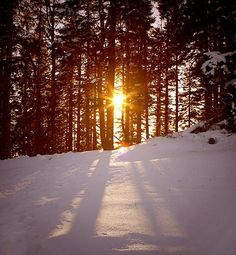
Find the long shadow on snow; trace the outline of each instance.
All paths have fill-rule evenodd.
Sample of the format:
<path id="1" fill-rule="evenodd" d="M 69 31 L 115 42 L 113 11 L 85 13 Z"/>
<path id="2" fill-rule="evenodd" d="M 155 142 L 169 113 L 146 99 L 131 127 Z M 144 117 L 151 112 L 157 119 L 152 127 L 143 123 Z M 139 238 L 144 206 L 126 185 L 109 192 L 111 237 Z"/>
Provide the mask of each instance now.
<path id="1" fill-rule="evenodd" d="M 91 176 L 87 179 L 87 183 L 84 185 L 85 191 L 82 197 L 81 201 L 78 206 L 75 210 L 75 217 L 72 223 L 71 229 L 64 235 L 48 239 L 44 250 L 41 254 L 45 255 L 62 254 L 71 254 L 75 255 L 79 254 L 83 255 L 88 254 L 98 254 L 97 250 L 101 248 L 99 243 L 94 242 L 95 230 L 96 221 L 99 213 L 105 189 L 107 182 L 109 178 L 109 174 L 107 170 L 109 165 L 110 157 L 106 155 L 104 158 L 100 159 L 93 172 Z"/>
<path id="2" fill-rule="evenodd" d="M 146 175 L 146 171 L 149 171 L 150 167 L 147 163 L 143 168 L 141 163 L 136 164 L 132 161 L 131 166 L 132 179 L 136 188 L 146 215 L 149 221 L 153 235 L 148 237 L 146 240 L 142 239 L 143 243 L 151 244 L 158 247 L 156 254 L 165 254 L 177 255 L 179 254 L 184 255 L 184 254 L 188 255 L 193 254 L 191 249 L 189 248 L 188 239 L 181 234 L 175 233 L 171 233 L 171 229 L 170 222 L 168 222 L 168 215 L 169 213 L 165 203 L 160 196 L 160 192 L 156 186 L 152 181 L 156 179 L 148 179 Z M 172 230 L 176 233 L 176 228 Z"/>
<path id="3" fill-rule="evenodd" d="M 9 205 L 12 199 L 17 199 L 19 203 L 15 205 L 15 209 L 8 212 L 8 227 L 12 224 L 14 232 L 21 232 L 26 234 L 21 234 L 16 241 L 13 234 L 10 238 L 6 237 L 3 241 L 7 244 L 8 248 L 1 245 L 0 254 L 6 254 L 4 249 L 8 249 L 13 254 L 16 248 L 16 243 L 20 241 L 21 243 L 22 250 L 17 250 L 18 254 L 44 254 L 45 243 L 50 233 L 60 222 L 62 213 L 71 209 L 71 203 L 74 197 L 81 191 L 85 189 L 89 182 L 89 178 L 88 173 L 91 166 L 95 160 L 99 160 L 100 154 L 98 153 L 96 158 L 89 158 L 83 165 L 69 164 L 67 169 L 59 171 L 53 166 L 58 164 L 57 159 L 49 161 L 48 169 L 46 169 L 36 176 L 29 188 L 24 191 L 15 194 L 12 198 L 10 197 L 6 200 Z M 22 200 L 16 198 L 24 196 Z M 50 202 L 51 198 L 56 199 Z M 44 204 L 44 198 L 46 201 Z M 16 213 L 17 215 L 15 220 Z"/>

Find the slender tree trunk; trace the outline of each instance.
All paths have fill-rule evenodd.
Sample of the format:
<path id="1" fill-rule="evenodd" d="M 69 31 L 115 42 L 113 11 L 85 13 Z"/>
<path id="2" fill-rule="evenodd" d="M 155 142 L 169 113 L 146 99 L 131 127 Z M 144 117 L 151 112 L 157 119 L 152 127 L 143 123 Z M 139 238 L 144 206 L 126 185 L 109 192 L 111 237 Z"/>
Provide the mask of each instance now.
<path id="1" fill-rule="evenodd" d="M 95 150 L 97 149 L 97 135 L 96 128 L 97 120 L 96 122 L 97 116 L 96 117 L 97 113 L 97 105 L 96 101 L 97 97 L 97 92 L 95 84 L 94 85 L 94 89 L 93 87 L 94 92 L 93 103 L 93 144 L 92 142 L 93 146 L 92 149 Z"/>
<path id="2" fill-rule="evenodd" d="M 215 113 L 217 113 L 219 109 L 219 85 L 217 84 L 216 83 L 213 89 L 214 99 L 214 109 Z"/>
<path id="3" fill-rule="evenodd" d="M 166 71 L 165 76 L 166 74 L 165 81 L 165 117 L 164 115 L 165 134 L 166 136 L 169 132 L 169 111 L 168 106 L 169 108 L 169 86 L 168 71 L 168 67 L 166 67 Z"/>
<path id="4" fill-rule="evenodd" d="M 165 99 L 164 106 L 165 104 L 164 117 L 164 133 L 166 136 L 169 132 L 169 108 L 168 110 L 169 104 L 169 73 L 168 75 L 169 69 L 169 60 L 170 56 L 169 51 L 169 44 L 168 39 L 166 41 L 166 48 L 165 46 L 166 51 L 165 72 Z M 169 14 L 167 14 L 167 20 L 166 18 L 167 25 L 168 27 L 169 21 Z M 168 28 L 166 32 L 167 34 L 167 38 L 168 38 L 169 38 L 170 32 Z"/>
<path id="5" fill-rule="evenodd" d="M 211 85 L 207 83 L 206 85 L 205 83 L 205 120 L 209 120 L 212 116 L 212 90 Z"/>
<path id="6" fill-rule="evenodd" d="M 175 78 L 176 89 L 175 93 L 176 97 L 175 100 L 176 98 L 175 102 L 176 100 L 175 104 L 176 106 L 175 113 L 175 131 L 178 132 L 179 118 L 179 84 L 178 77 L 179 79 L 178 70 L 178 58 L 176 55 L 176 63 Z"/>
<path id="7" fill-rule="evenodd" d="M 126 55 L 125 60 L 126 74 L 125 87 L 124 92 L 125 90 L 125 119 L 124 138 L 124 142 L 127 144 L 131 143 L 130 142 L 130 48 L 129 35 L 127 34 L 125 49 L 125 53 Z"/>
<path id="8" fill-rule="evenodd" d="M 72 151 L 73 149 L 73 67 L 71 67 L 72 69 L 71 71 L 70 69 L 71 75 L 69 82 L 69 89 L 68 93 L 69 97 L 69 101 L 68 104 L 69 108 L 68 115 L 69 113 L 68 120 L 68 151 Z"/>
<path id="9" fill-rule="evenodd" d="M 35 126 L 35 155 L 38 154 L 42 154 L 42 148 L 43 144 L 42 139 L 42 117 L 41 107 L 42 103 L 41 89 L 42 83 L 41 85 L 40 68 L 41 58 L 42 57 L 38 56 L 38 61 L 37 65 L 38 65 L 37 69 L 38 69 L 35 83 L 36 85 L 36 107 Z M 39 53 L 40 55 L 40 50 Z"/>
<path id="10" fill-rule="evenodd" d="M 110 3 L 110 21 L 109 42 L 109 63 L 108 68 L 107 89 L 107 97 L 108 95 L 107 104 L 107 130 L 106 145 L 106 149 L 108 150 L 112 150 L 113 148 L 114 125 L 114 108 L 113 101 L 114 93 L 115 71 L 115 66 L 116 62 L 115 55 L 115 49 L 116 27 L 116 0 L 111 0 Z"/>
<path id="11" fill-rule="evenodd" d="M 121 145 L 125 145 L 125 136 L 124 138 L 125 130 L 125 105 L 123 102 L 121 110 L 121 124 L 123 137 L 122 138 L 123 140 Z M 126 95 L 125 86 L 125 62 L 123 58 L 122 65 L 122 93 L 124 97 Z"/>
<path id="12" fill-rule="evenodd" d="M 51 22 L 50 33 L 51 31 L 51 111 L 50 118 L 51 116 L 50 124 L 50 128 L 49 126 L 50 132 L 50 151 L 51 153 L 55 152 L 55 135 L 56 131 L 55 126 L 56 106 L 56 95 L 55 91 L 56 83 L 56 63 L 55 44 L 55 0 L 53 0 L 52 4 L 50 7 L 50 2 L 48 7 L 49 9 L 49 14 Z"/>
<path id="13" fill-rule="evenodd" d="M 98 88 L 98 100 L 99 118 L 99 124 L 100 130 L 101 144 L 103 149 L 105 149 L 105 141 L 106 133 L 105 120 L 104 105 L 103 100 L 104 102 L 102 87 L 102 81 L 101 77 L 102 74 L 100 69 L 102 68 L 100 67 L 98 67 L 98 84 L 97 82 Z"/>
<path id="14" fill-rule="evenodd" d="M 42 138 L 42 97 L 41 93 L 42 87 L 42 20 L 42 3 L 40 2 L 39 16 L 38 27 L 38 39 L 37 60 L 35 74 L 36 97 L 36 106 L 35 127 L 35 147 L 34 154 L 42 154 L 43 152 L 43 146 L 44 146 Z"/>
<path id="15" fill-rule="evenodd" d="M 0 70 L 0 159 L 10 158 L 11 154 L 11 132 L 10 128 L 11 116 L 10 94 L 11 88 L 11 83 L 12 61 L 13 35 L 13 14 L 14 6 L 16 5 L 16 1 L 9 1 L 5 0 L 1 2 L 0 11 Z"/>
<path id="16" fill-rule="evenodd" d="M 157 83 L 157 91 L 156 98 L 157 102 L 156 107 L 156 136 L 160 136 L 161 132 L 161 80 L 160 73 L 158 74 Z"/>
<path id="17" fill-rule="evenodd" d="M 78 152 L 81 151 L 80 140 L 81 142 L 81 104 L 80 102 L 81 98 L 80 93 L 80 89 L 79 91 L 78 99 L 77 110 L 77 134 L 76 147 Z"/>
<path id="18" fill-rule="evenodd" d="M 144 36 L 144 41 L 143 45 L 144 49 L 144 101 L 145 117 L 145 121 L 146 139 L 150 138 L 149 137 L 149 110 L 148 103 L 149 93 L 148 88 L 147 71 L 147 37 L 146 32 Z"/>
<path id="19" fill-rule="evenodd" d="M 188 80 L 188 127 L 192 126 L 191 125 L 191 82 L 192 81 Z"/>
<path id="20" fill-rule="evenodd" d="M 22 138 L 21 145 L 21 154 L 24 155 L 28 155 L 29 147 L 28 149 L 27 142 L 27 137 L 29 130 L 29 124 L 27 118 L 27 113 L 28 109 L 27 104 L 28 100 L 27 91 L 27 87 L 28 89 L 30 82 L 31 84 L 30 78 L 28 73 L 29 65 L 28 67 L 28 62 L 27 60 L 25 61 L 24 72 L 23 80 L 25 83 L 22 87 L 22 120 L 23 124 L 22 126 L 23 132 L 22 130 L 22 135 L 21 140 Z"/>
<path id="21" fill-rule="evenodd" d="M 78 152 L 81 151 L 81 147 L 80 143 L 81 139 L 81 68 L 82 62 L 81 64 L 82 59 L 81 58 L 81 54 L 80 54 L 78 59 L 78 80 L 79 78 L 78 85 L 78 90 L 77 107 L 77 133 L 76 148 Z"/>
<path id="22" fill-rule="evenodd" d="M 141 143 L 141 135 L 142 131 L 141 126 L 141 118 L 142 120 L 141 115 L 141 111 L 138 111 L 137 114 L 137 138 L 136 143 Z"/>
<path id="23" fill-rule="evenodd" d="M 102 0 L 99 0 L 99 16 L 101 31 L 101 42 L 100 46 L 102 54 L 98 57 L 97 58 L 98 61 L 96 62 L 97 70 L 97 75 L 98 79 L 97 83 L 98 99 L 99 122 L 101 145 L 104 150 L 106 146 L 106 126 L 105 121 L 104 102 L 104 98 L 102 86 L 103 86 L 102 81 L 102 73 L 103 53 L 103 47 L 105 38 L 104 35 L 104 29 L 105 31 L 104 24 L 104 15 L 103 11 L 104 7 L 103 8 Z"/>
<path id="24" fill-rule="evenodd" d="M 86 135 L 85 133 L 86 145 L 86 150 L 91 150 L 90 135 L 90 130 L 91 132 L 90 127 L 91 123 L 90 116 L 91 118 L 90 113 L 90 104 L 88 83 L 86 84 L 85 85 L 85 127 Z"/>

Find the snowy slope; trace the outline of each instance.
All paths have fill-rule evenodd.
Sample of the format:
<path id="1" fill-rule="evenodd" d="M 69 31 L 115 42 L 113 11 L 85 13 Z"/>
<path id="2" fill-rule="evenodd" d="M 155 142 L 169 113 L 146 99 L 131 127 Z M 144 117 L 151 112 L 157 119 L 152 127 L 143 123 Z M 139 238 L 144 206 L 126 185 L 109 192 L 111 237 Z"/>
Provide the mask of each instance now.
<path id="1" fill-rule="evenodd" d="M 210 131 L 205 133 L 197 134 L 181 133 L 168 138 L 158 138 L 152 139 L 145 144 L 109 152 L 98 152 L 71 153 L 50 156 L 24 157 L 0 162 L 0 255 L 101 255 L 133 254 L 178 255 L 236 255 L 236 135 L 225 134 L 221 131 Z M 214 137 L 218 142 L 213 145 L 207 143 L 209 137 Z"/>

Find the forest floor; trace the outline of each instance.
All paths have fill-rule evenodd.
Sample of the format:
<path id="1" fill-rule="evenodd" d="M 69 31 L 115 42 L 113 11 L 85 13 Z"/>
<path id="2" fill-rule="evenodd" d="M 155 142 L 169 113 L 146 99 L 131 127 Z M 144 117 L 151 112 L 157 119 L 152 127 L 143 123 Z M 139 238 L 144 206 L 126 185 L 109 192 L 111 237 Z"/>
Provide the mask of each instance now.
<path id="1" fill-rule="evenodd" d="M 112 151 L 98 151 L 79 153 L 71 153 L 31 157 L 20 157 L 15 159 L 0 161 L 0 255 L 139 255 L 236 255 L 236 247 L 236 134 L 232 135 L 222 131 L 210 131 L 193 135 L 187 132 L 178 133 L 167 138 L 153 138 L 143 144 Z M 215 138 L 217 144 L 207 144 L 210 137 Z"/>

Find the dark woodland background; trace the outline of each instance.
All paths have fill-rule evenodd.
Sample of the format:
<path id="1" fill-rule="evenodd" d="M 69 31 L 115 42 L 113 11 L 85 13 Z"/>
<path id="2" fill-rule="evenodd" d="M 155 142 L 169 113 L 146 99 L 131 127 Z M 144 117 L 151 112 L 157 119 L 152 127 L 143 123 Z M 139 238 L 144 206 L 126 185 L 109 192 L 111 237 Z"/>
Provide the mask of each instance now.
<path id="1" fill-rule="evenodd" d="M 184 129 L 204 120 L 209 125 L 217 123 L 230 131 L 235 131 L 236 99 L 236 9 L 234 1 L 212 0 L 159 0 L 155 1 L 143 0 L 17 0 L 1 0 L 0 7 L 0 159 L 22 155 L 50 154 L 71 151 L 95 150 L 101 148 L 109 150 L 121 144 L 135 144 L 153 136 L 160 136 Z M 126 97 L 120 119 L 114 114 L 113 95 L 116 90 L 121 90 Z M 160 18 L 154 10 L 153 5 L 158 7 Z M 118 123 L 118 129 L 114 130 L 114 123 Z M 161 20 L 155 23 L 155 17 Z"/>

